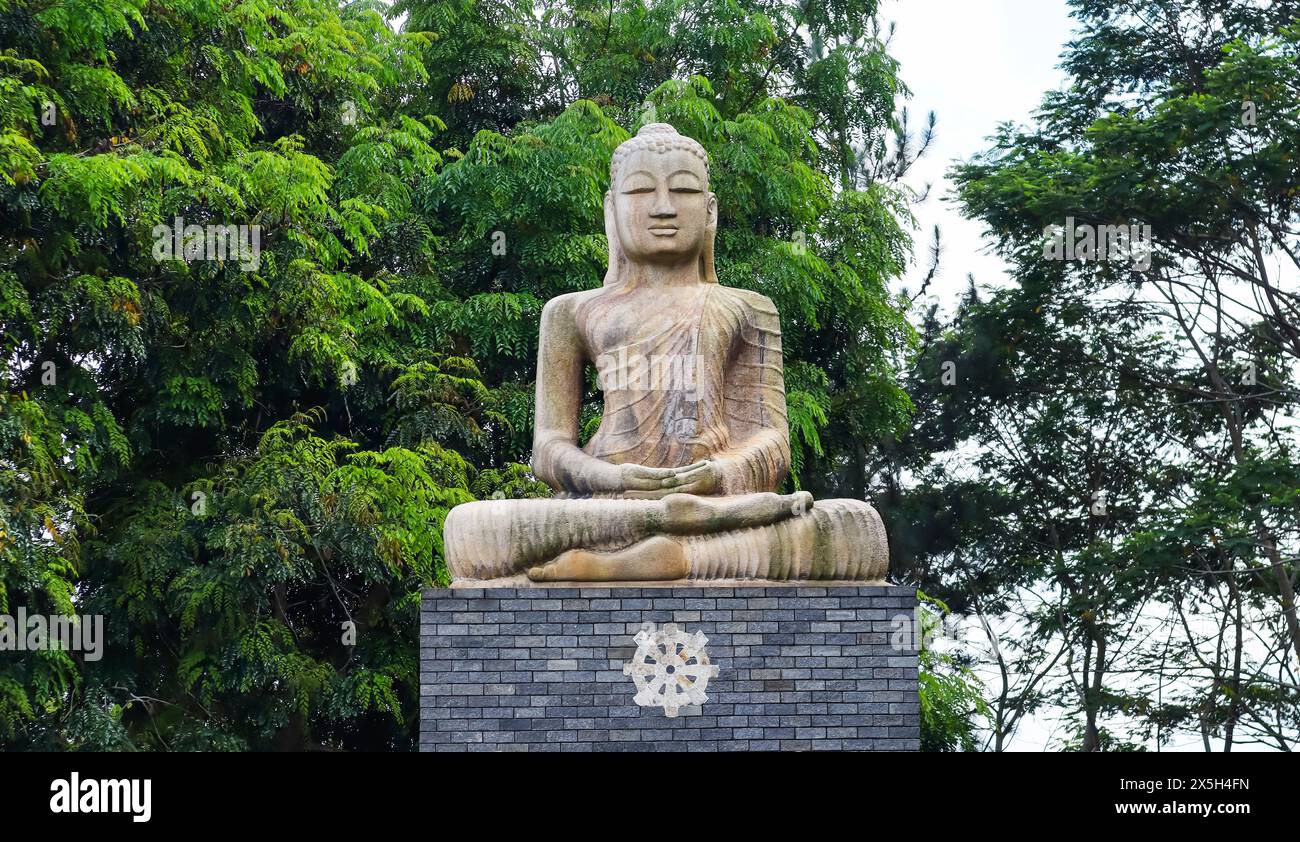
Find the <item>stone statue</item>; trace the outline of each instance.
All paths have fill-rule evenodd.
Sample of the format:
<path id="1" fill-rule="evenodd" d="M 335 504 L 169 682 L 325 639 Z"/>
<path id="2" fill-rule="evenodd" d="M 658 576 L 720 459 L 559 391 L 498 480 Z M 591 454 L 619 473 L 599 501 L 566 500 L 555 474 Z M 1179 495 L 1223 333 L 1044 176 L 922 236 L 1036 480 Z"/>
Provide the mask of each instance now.
<path id="1" fill-rule="evenodd" d="M 602 288 L 562 295 L 546 303 L 541 317 L 532 466 L 537 477 L 559 492 L 554 499 L 472 501 L 453 508 L 444 524 L 445 555 L 456 586 L 589 581 L 654 582 L 687 580 L 880 581 L 888 569 L 887 541 L 878 513 L 865 502 L 843 498 L 815 503 L 807 492 L 777 494 L 790 462 L 779 317 L 770 299 L 760 294 L 719 284 L 712 261 L 718 202 L 710 191 L 705 149 L 666 124 L 649 124 L 615 150 L 604 208 L 610 262 Z M 579 447 L 579 411 L 586 364 L 594 365 L 605 402 L 599 430 Z"/>

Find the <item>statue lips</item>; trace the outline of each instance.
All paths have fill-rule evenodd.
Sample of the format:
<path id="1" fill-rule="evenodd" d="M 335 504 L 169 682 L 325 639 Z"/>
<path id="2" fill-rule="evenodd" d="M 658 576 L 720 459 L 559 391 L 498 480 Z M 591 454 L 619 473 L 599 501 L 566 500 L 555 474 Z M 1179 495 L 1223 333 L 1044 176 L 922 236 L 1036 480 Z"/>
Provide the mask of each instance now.
<path id="1" fill-rule="evenodd" d="M 658 225 L 647 228 L 655 237 L 670 237 L 675 235 L 678 231 L 678 227 L 674 225 Z"/>

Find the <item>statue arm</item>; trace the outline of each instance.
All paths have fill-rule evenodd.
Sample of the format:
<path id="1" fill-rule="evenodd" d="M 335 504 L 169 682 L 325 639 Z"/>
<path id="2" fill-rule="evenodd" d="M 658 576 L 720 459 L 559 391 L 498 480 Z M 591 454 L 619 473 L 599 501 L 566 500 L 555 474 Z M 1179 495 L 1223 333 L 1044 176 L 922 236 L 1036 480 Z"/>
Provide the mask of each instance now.
<path id="1" fill-rule="evenodd" d="M 744 494 L 762 491 L 776 491 L 788 472 L 790 459 L 790 449 L 788 436 L 773 429 L 766 429 L 754 434 L 737 446 L 722 453 L 715 459 L 719 480 L 719 493 L 725 495 Z"/>
<path id="2" fill-rule="evenodd" d="M 543 309 L 540 326 L 535 402 L 536 412 L 532 459 L 533 472 L 541 480 L 555 489 L 582 495 L 623 490 L 618 467 L 590 456 L 578 447 L 578 425 L 583 382 L 583 344 L 575 321 L 571 296 L 560 296 L 548 302 Z"/>
<path id="3" fill-rule="evenodd" d="M 785 396 L 779 315 L 771 301 L 765 297 L 750 293 L 745 322 L 740 332 L 738 349 L 728 369 L 726 395 L 727 422 L 733 434 L 733 446 L 714 458 L 719 480 L 718 494 L 739 494 L 777 490 L 787 474 L 790 464 L 790 441 Z"/>

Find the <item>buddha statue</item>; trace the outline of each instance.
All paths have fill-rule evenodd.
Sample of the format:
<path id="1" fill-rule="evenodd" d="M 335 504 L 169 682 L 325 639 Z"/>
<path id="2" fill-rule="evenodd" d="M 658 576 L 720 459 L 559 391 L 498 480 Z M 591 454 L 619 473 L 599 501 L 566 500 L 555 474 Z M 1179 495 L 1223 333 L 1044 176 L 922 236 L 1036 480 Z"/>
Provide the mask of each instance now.
<path id="1" fill-rule="evenodd" d="M 879 582 L 888 570 L 887 542 L 880 517 L 868 503 L 848 498 L 814 502 L 808 492 L 776 493 L 791 466 L 779 317 L 773 303 L 762 294 L 719 284 L 712 259 L 718 211 L 704 148 L 666 124 L 649 124 L 615 150 L 604 210 L 610 261 L 602 288 L 557 296 L 546 304 L 541 315 L 532 467 L 536 476 L 559 493 L 551 499 L 489 500 L 458 505 L 447 515 L 444 532 L 445 555 L 455 586 L 506 586 L 554 582 Z M 599 428 L 585 445 L 579 446 L 579 412 L 586 364 L 594 366 L 605 404 Z"/>

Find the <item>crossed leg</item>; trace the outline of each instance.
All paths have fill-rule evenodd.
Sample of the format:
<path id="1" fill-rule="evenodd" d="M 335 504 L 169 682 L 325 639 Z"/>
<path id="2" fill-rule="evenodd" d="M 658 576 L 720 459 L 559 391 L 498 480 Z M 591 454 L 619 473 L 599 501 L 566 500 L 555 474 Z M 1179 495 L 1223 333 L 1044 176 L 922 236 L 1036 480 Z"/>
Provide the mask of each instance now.
<path id="1" fill-rule="evenodd" d="M 640 540 L 619 550 L 600 552 L 578 548 L 564 552 L 546 564 L 529 568 L 526 573 L 532 581 L 652 581 L 684 578 L 689 570 L 689 562 L 681 543 L 663 534 Z M 683 494 L 668 495 L 660 501 L 663 530 L 670 534 L 685 535 L 700 534 L 767 525 L 789 517 L 806 513 L 812 506 L 812 497 L 807 491 L 786 495 L 765 492 L 733 497 L 712 498 Z"/>

